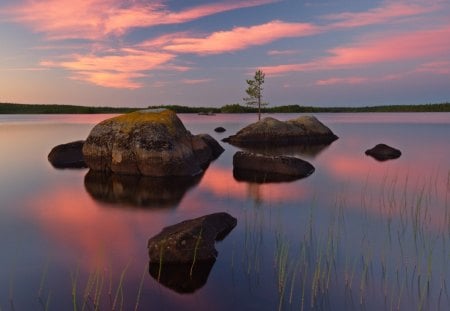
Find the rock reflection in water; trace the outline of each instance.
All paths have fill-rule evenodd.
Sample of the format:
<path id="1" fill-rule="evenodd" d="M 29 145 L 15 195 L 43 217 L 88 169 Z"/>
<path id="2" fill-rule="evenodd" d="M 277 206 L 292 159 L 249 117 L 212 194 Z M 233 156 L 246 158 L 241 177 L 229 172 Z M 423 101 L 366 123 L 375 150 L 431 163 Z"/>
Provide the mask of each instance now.
<path id="1" fill-rule="evenodd" d="M 211 260 L 209 261 L 203 261 L 186 264 L 169 264 L 149 263 L 149 272 L 152 277 L 162 285 L 175 291 L 175 292 L 184 294 L 193 293 L 205 285 L 211 270 L 216 260 Z"/>
<path id="2" fill-rule="evenodd" d="M 198 184 L 203 175 L 199 175 L 192 177 L 153 177 L 137 175 L 122 175 L 89 170 L 85 177 L 84 182 L 86 190 L 94 199 L 102 202 L 122 204 L 141 207 L 176 207 L 188 190 Z"/>
<path id="3" fill-rule="evenodd" d="M 263 172 L 251 170 L 233 169 L 233 176 L 236 181 L 240 181 L 245 182 L 262 184 L 267 183 L 275 183 L 290 182 L 307 177 L 299 177 L 291 175 Z"/>
<path id="4" fill-rule="evenodd" d="M 296 156 L 308 158 L 313 159 L 329 147 L 330 144 L 316 144 L 308 145 L 302 144 L 304 145 L 279 146 L 271 146 L 265 145 L 259 146 L 245 147 L 241 147 L 242 150 L 254 153 L 258 153 L 266 155 L 283 155 Z"/>

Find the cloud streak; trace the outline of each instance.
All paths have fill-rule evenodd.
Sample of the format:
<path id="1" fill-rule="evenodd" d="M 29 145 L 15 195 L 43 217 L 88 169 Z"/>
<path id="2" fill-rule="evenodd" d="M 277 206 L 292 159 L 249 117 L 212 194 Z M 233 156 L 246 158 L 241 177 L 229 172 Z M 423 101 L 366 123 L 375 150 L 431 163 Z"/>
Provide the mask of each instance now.
<path id="1" fill-rule="evenodd" d="M 307 36 L 320 32 L 317 26 L 307 23 L 287 23 L 279 20 L 275 20 L 267 23 L 248 27 L 236 27 L 231 30 L 215 32 L 205 37 L 186 37 L 172 38 L 163 48 L 164 50 L 179 53 L 210 54 L 217 54 L 236 51 L 248 48 L 254 46 L 262 45 L 284 38 L 289 38 Z"/>
<path id="2" fill-rule="evenodd" d="M 104 38 L 111 35 L 119 36 L 131 29 L 141 27 L 149 27 L 161 25 L 184 23 L 207 16 L 238 9 L 252 7 L 272 3 L 279 0 L 260 0 L 226 1 L 192 7 L 178 12 L 170 11 L 163 0 L 150 1 L 93 0 L 74 1 L 70 0 L 44 0 L 36 1 L 28 0 L 21 4 L 2 9 L 2 15 L 8 16 L 8 20 L 27 25 L 36 32 L 44 33 L 47 39 L 55 40 L 68 39 L 85 39 L 92 40 Z"/>
<path id="3" fill-rule="evenodd" d="M 359 67 L 366 67 L 375 64 L 411 60 L 433 59 L 437 57 L 444 57 L 450 54 L 450 41 L 445 39 L 450 37 L 450 24 L 444 27 L 427 30 L 421 30 L 401 33 L 393 35 L 387 36 L 383 34 L 376 38 L 368 39 L 363 39 L 353 44 L 341 46 L 328 50 L 329 55 L 306 63 L 286 64 L 262 67 L 265 72 L 270 75 L 277 75 L 292 72 L 299 72 L 343 69 Z"/>
<path id="4" fill-rule="evenodd" d="M 45 67 L 54 67 L 66 69 L 72 72 L 71 79 L 86 81 L 103 87 L 120 88 L 134 89 L 142 87 L 141 83 L 136 82 L 136 79 L 146 76 L 145 72 L 151 70 L 155 69 L 162 65 L 167 63 L 175 57 L 171 54 L 156 52 L 151 52 L 129 49 L 124 49 L 117 51 L 116 55 L 106 55 L 100 56 L 92 54 L 86 55 L 71 55 L 70 59 L 57 62 L 53 61 L 44 61 L 40 64 Z"/>
<path id="5" fill-rule="evenodd" d="M 332 23 L 327 26 L 328 29 L 341 28 L 352 28 L 384 23 L 393 21 L 398 23 L 401 19 L 421 15 L 436 10 L 437 6 L 429 3 L 425 5 L 393 1 L 389 1 L 378 7 L 362 12 L 346 12 L 326 15 L 322 18 Z"/>

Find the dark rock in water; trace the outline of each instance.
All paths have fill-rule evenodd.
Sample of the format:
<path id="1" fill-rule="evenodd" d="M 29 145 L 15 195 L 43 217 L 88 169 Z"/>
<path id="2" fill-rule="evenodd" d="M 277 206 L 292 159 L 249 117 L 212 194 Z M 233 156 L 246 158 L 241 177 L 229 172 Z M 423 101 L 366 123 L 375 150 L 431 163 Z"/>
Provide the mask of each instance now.
<path id="1" fill-rule="evenodd" d="M 213 152 L 201 137 L 194 136 L 186 129 L 181 121 L 174 112 L 166 109 L 150 109 L 135 112 L 108 119 L 96 125 L 89 135 L 83 147 L 83 155 L 88 166 L 93 170 L 118 173 L 119 174 L 131 174 L 160 177 L 167 176 L 191 176 L 200 174 L 213 158 Z"/>
<path id="2" fill-rule="evenodd" d="M 206 283 L 211 270 L 216 260 L 209 260 L 200 262 L 184 264 L 158 263 L 149 263 L 149 272 L 151 276 L 161 284 L 173 290 L 178 293 L 183 294 L 192 293 L 204 286 Z"/>
<path id="3" fill-rule="evenodd" d="M 310 175 L 314 172 L 314 168 L 310 163 L 295 157 L 283 156 L 270 156 L 238 151 L 233 157 L 233 171 L 234 177 L 238 180 L 261 183 L 268 182 L 277 182 L 290 181 L 306 177 Z"/>
<path id="4" fill-rule="evenodd" d="M 188 190 L 198 184 L 204 174 L 193 176 L 163 177 L 158 177 L 135 175 L 127 175 L 108 173 L 90 170 L 85 176 L 84 183 L 86 190 L 91 196 L 94 199 L 101 202 L 124 205 L 135 207 L 150 208 L 169 208 L 178 206 L 178 205 Z"/>
<path id="5" fill-rule="evenodd" d="M 66 144 L 62 144 L 54 147 L 50 152 L 47 158 L 54 168 L 86 168 L 87 166 L 83 158 L 82 149 L 85 141 L 79 141 L 71 142 Z"/>
<path id="6" fill-rule="evenodd" d="M 224 151 L 225 149 L 212 137 L 208 134 L 199 134 L 195 136 L 198 137 L 200 137 L 207 145 L 211 151 L 212 155 L 212 158 L 215 159 L 219 157 Z"/>
<path id="7" fill-rule="evenodd" d="M 149 257 L 151 263 L 161 263 L 165 264 L 174 263 L 189 263 L 193 264 L 205 261 L 214 261 L 218 253 L 214 246 L 216 241 L 222 240 L 237 224 L 237 219 L 226 213 L 216 213 L 189 220 L 164 228 L 159 234 L 149 239 L 148 244 Z"/>
<path id="8" fill-rule="evenodd" d="M 222 133 L 226 131 L 226 129 L 222 127 L 218 127 L 213 130 L 218 133 Z"/>
<path id="9" fill-rule="evenodd" d="M 401 155 L 401 151 L 399 150 L 384 144 L 377 144 L 376 146 L 371 149 L 366 150 L 364 154 L 369 155 L 379 161 L 386 161 L 386 160 L 399 158 Z"/>
<path id="10" fill-rule="evenodd" d="M 228 137 L 222 140 L 240 147 L 268 145 L 269 146 L 277 146 L 297 144 L 329 144 L 338 138 L 329 128 L 324 125 L 313 116 L 303 116 L 296 119 L 290 120 L 284 122 L 270 117 L 265 118 L 255 123 L 249 125 L 239 131 L 234 135 Z"/>

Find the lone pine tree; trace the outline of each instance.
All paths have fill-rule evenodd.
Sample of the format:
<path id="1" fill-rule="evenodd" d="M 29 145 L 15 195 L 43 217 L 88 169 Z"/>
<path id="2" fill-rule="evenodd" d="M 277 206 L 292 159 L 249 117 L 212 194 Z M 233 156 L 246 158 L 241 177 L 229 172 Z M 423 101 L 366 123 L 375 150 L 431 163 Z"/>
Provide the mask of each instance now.
<path id="1" fill-rule="evenodd" d="M 249 85 L 245 91 L 248 96 L 243 99 L 247 105 L 252 106 L 258 106 L 258 120 L 262 119 L 261 118 L 261 107 L 268 105 L 268 103 L 262 101 L 263 91 L 263 87 L 265 75 L 262 70 L 258 69 L 255 74 L 253 79 L 247 79 L 246 82 Z"/>

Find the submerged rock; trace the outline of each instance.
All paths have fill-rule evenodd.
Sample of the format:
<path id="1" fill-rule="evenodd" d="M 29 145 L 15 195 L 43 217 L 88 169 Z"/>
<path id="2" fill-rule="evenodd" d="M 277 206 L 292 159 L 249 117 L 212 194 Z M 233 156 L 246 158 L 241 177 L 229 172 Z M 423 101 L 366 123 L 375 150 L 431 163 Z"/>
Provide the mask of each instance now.
<path id="1" fill-rule="evenodd" d="M 119 206 L 125 206 L 145 208 L 169 208 L 178 206 L 187 191 L 199 183 L 204 174 L 194 176 L 160 177 L 116 174 L 109 172 L 105 172 L 89 170 L 84 179 L 85 188 L 92 198 L 98 201 L 107 203 L 116 204 Z"/>
<path id="2" fill-rule="evenodd" d="M 191 263 L 207 261 L 214 261 L 218 253 L 214 246 L 216 241 L 222 240 L 237 224 L 237 219 L 226 213 L 216 213 L 189 220 L 164 228 L 159 234 L 149 239 L 148 246 L 149 257 L 151 263 L 162 263 L 166 264 L 173 263 Z"/>
<path id="3" fill-rule="evenodd" d="M 277 182 L 290 181 L 306 177 L 312 174 L 315 169 L 309 162 L 294 157 L 284 156 L 271 156 L 239 151 L 233 157 L 233 174 L 235 179 L 245 181 L 261 183 L 268 182 Z"/>
<path id="4" fill-rule="evenodd" d="M 48 161 L 56 168 L 87 168 L 82 152 L 84 141 L 81 140 L 55 146 L 48 155 Z"/>
<path id="5" fill-rule="evenodd" d="M 157 263 L 149 263 L 149 272 L 151 276 L 161 284 L 173 290 L 178 293 L 183 294 L 192 293 L 199 289 L 205 285 L 215 261 L 211 260 L 212 261 L 206 261 L 198 262 L 194 264 L 190 263 L 185 264 Z"/>
<path id="6" fill-rule="evenodd" d="M 389 146 L 385 144 L 377 144 L 376 146 L 372 148 L 365 151 L 365 154 L 368 155 L 372 156 L 374 158 L 379 161 L 386 161 L 386 160 L 399 158 L 401 155 L 401 151 L 395 148 Z"/>
<path id="7" fill-rule="evenodd" d="M 103 121 L 94 127 L 88 137 L 83 147 L 83 155 L 89 168 L 99 171 L 110 171 L 121 174 L 137 174 L 149 176 L 191 176 L 200 174 L 203 170 L 213 159 L 213 151 L 201 136 L 194 136 L 186 129 L 181 121 L 174 112 L 166 109 L 149 109 L 126 114 Z"/>
<path id="8" fill-rule="evenodd" d="M 222 140 L 236 146 L 269 145 L 275 146 L 297 144 L 329 144 L 338 138 L 332 131 L 313 116 L 303 116 L 296 119 L 290 120 L 284 122 L 270 117 L 267 117 L 255 123 L 248 125 L 235 134 Z"/>

